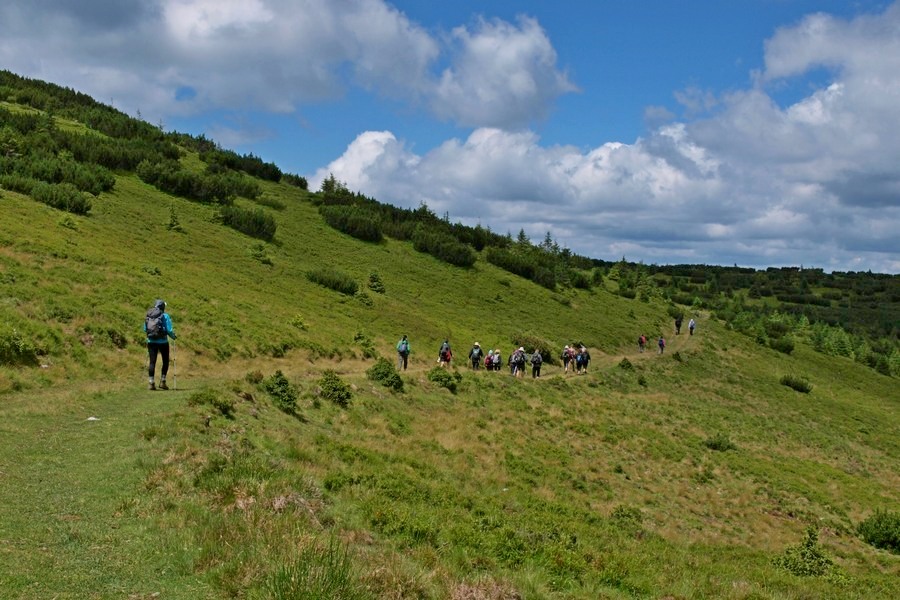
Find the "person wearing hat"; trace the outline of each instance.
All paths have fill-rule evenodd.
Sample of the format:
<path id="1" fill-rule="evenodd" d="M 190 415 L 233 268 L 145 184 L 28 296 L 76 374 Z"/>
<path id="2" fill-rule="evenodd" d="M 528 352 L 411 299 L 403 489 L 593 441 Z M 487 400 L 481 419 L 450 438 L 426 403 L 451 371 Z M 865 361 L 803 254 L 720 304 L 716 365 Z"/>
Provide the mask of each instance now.
<path id="1" fill-rule="evenodd" d="M 163 390 L 169 389 L 166 382 L 170 356 L 168 338 L 176 339 L 171 319 L 166 310 L 166 304 L 162 299 L 157 299 L 152 307 L 147 312 L 143 329 L 147 336 L 146 340 L 149 357 L 149 390 L 156 390 L 155 379 L 155 370 L 158 355 L 162 358 L 160 383 L 158 389 Z"/>
<path id="2" fill-rule="evenodd" d="M 563 363 L 564 367 L 564 372 L 568 374 L 569 367 L 572 357 L 572 352 L 567 344 L 565 345 L 560 357 Z M 574 364 L 573 369 L 574 371 Z"/>
<path id="3" fill-rule="evenodd" d="M 483 354 L 479 342 L 475 342 L 468 356 L 470 358 L 473 370 L 478 370 L 480 367 Z"/>
<path id="4" fill-rule="evenodd" d="M 526 355 L 524 347 L 520 347 L 515 352 L 513 356 L 513 375 L 520 378 L 524 377 L 524 371 L 526 363 Z"/>

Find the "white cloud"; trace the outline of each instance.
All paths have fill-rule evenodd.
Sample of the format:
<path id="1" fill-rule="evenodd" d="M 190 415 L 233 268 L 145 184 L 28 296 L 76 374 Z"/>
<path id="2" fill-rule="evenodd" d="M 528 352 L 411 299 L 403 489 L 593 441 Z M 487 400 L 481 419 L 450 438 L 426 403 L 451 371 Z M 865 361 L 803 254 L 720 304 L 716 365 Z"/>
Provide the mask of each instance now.
<path id="1" fill-rule="evenodd" d="M 451 66 L 444 70 L 431 101 L 438 114 L 468 126 L 520 127 L 535 119 L 544 117 L 552 102 L 559 96 L 577 89 L 556 66 L 556 52 L 543 30 L 535 19 L 520 16 L 517 26 L 500 20 L 490 21 L 480 20 L 473 31 L 463 27 L 454 28 L 452 36 L 458 46 L 458 53 Z"/>

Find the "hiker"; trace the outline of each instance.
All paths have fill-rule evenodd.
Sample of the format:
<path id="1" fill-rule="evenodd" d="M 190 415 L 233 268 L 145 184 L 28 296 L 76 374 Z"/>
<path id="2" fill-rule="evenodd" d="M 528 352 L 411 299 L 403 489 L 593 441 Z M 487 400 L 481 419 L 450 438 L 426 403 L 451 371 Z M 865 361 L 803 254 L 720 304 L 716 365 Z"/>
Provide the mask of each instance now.
<path id="1" fill-rule="evenodd" d="M 571 358 L 570 349 L 568 345 L 565 345 L 560 357 L 563 363 L 564 368 L 564 372 L 568 372 L 570 362 Z"/>
<path id="2" fill-rule="evenodd" d="M 576 357 L 577 373 L 582 374 L 587 374 L 587 368 L 591 358 L 589 353 L 585 347 L 581 345 L 579 352 Z"/>
<path id="3" fill-rule="evenodd" d="M 481 364 L 482 350 L 480 346 L 479 342 L 475 342 L 468 356 L 469 356 L 473 370 L 479 370 Z"/>
<path id="4" fill-rule="evenodd" d="M 157 356 L 161 356 L 162 360 L 160 384 L 157 389 L 164 390 L 168 389 L 166 382 L 170 356 L 168 338 L 176 339 L 170 316 L 166 312 L 166 303 L 158 298 L 151 309 L 147 312 L 143 329 L 147 336 L 146 340 L 149 357 L 149 367 L 148 371 L 149 379 L 148 390 L 156 390 L 155 379 L 155 372 Z"/>
<path id="5" fill-rule="evenodd" d="M 526 363 L 526 357 L 524 347 L 521 347 L 511 355 L 512 367 L 512 374 L 516 377 L 524 377 L 524 370 Z"/>
<path id="6" fill-rule="evenodd" d="M 403 335 L 401 339 L 397 344 L 396 348 L 398 355 L 398 370 L 406 370 L 408 365 L 408 359 L 410 352 L 410 346 L 407 335 Z"/>
<path id="7" fill-rule="evenodd" d="M 676 335 L 680 335 L 680 329 L 683 321 L 683 317 L 680 315 L 675 318 L 675 331 Z"/>
<path id="8" fill-rule="evenodd" d="M 492 367 L 494 371 L 500 371 L 502 363 L 501 354 L 498 348 L 494 352 L 492 360 Z"/>
<path id="9" fill-rule="evenodd" d="M 692 336 L 694 333 L 695 328 L 696 324 L 694 319 L 692 318 L 691 318 L 688 325 L 689 329 L 689 334 Z"/>
<path id="10" fill-rule="evenodd" d="M 452 358 L 452 352 L 448 340 L 445 340 L 441 346 L 439 353 L 438 362 L 441 367 L 445 368 L 449 368 L 450 362 Z"/>
<path id="11" fill-rule="evenodd" d="M 542 362 L 542 356 L 539 349 L 535 349 L 534 353 L 531 356 L 530 360 L 532 367 L 532 378 L 539 378 Z"/>
<path id="12" fill-rule="evenodd" d="M 659 354 L 663 354 L 666 344 L 665 340 L 663 336 L 660 336 L 659 341 L 658 339 Z"/>
<path id="13" fill-rule="evenodd" d="M 484 364 L 485 370 L 490 371 L 493 369 L 493 349 L 489 349 L 489 350 L 484 360 Z"/>
<path id="14" fill-rule="evenodd" d="M 645 347 L 647 342 L 647 337 L 643 334 L 641 334 L 638 339 L 639 352 L 642 353 L 645 351 Z"/>

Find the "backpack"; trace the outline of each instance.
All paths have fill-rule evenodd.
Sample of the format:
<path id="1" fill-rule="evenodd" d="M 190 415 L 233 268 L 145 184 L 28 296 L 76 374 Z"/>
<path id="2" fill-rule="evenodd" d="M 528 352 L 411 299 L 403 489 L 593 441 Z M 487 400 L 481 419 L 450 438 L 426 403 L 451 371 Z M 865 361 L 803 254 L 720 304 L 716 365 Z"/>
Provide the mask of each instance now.
<path id="1" fill-rule="evenodd" d="M 542 362 L 542 356 L 539 352 L 535 352 L 532 356 L 531 359 L 531 363 L 534 365 L 540 365 Z"/>
<path id="2" fill-rule="evenodd" d="M 492 361 L 494 365 L 500 365 L 501 363 L 501 357 L 499 352 L 498 352 L 493 355 Z"/>
<path id="3" fill-rule="evenodd" d="M 399 352 L 402 354 L 407 354 L 409 351 L 409 345 L 407 340 L 402 340 L 399 347 Z"/>
<path id="4" fill-rule="evenodd" d="M 166 330 L 163 316 L 164 312 L 155 306 L 148 310 L 145 321 L 145 326 L 148 338 L 153 339 L 166 339 Z"/>

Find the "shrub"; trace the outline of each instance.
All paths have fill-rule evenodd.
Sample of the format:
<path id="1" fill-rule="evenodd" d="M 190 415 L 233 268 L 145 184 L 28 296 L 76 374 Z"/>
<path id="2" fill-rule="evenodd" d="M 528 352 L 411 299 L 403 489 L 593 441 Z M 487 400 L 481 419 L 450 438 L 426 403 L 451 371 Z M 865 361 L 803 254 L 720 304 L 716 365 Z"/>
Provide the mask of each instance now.
<path id="1" fill-rule="evenodd" d="M 801 543 L 795 546 L 788 547 L 783 554 L 775 558 L 772 562 L 777 566 L 797 576 L 821 576 L 829 574 L 834 568 L 833 561 L 827 556 L 822 548 L 818 543 L 818 536 L 814 527 L 808 527 L 806 534 L 806 539 Z"/>
<path id="2" fill-rule="evenodd" d="M 355 295 L 358 289 L 358 284 L 349 275 L 330 268 L 322 268 L 316 270 L 307 272 L 306 276 L 308 280 L 333 290 L 349 296 Z"/>
<path id="3" fill-rule="evenodd" d="M 20 332 L 16 329 L 2 328 L 0 331 L 0 363 L 4 363 L 22 365 L 29 365 L 36 364 L 38 360 L 38 350 L 35 345 Z"/>
<path id="4" fill-rule="evenodd" d="M 53 184 L 38 182 L 32 187 L 31 194 L 32 198 L 57 209 L 77 214 L 85 215 L 89 213 L 91 208 L 91 201 L 73 185 L 67 183 Z"/>
<path id="5" fill-rule="evenodd" d="M 321 396 L 343 408 L 348 408 L 352 396 L 352 392 L 350 386 L 346 383 L 332 370 L 326 370 L 318 382 Z"/>
<path id="6" fill-rule="evenodd" d="M 280 410 L 288 414 L 296 414 L 296 403 L 298 395 L 297 388 L 289 382 L 281 370 L 277 370 L 272 376 L 264 381 L 263 385 L 265 390 L 271 397 L 275 406 Z"/>
<path id="7" fill-rule="evenodd" d="M 380 220 L 374 212 L 359 206 L 337 205 L 321 205 L 318 210 L 328 225 L 351 236 L 364 241 L 380 242 L 383 238 Z"/>
<path id="8" fill-rule="evenodd" d="M 544 364 L 556 365 L 560 363 L 557 354 L 552 349 L 557 345 L 530 332 L 517 332 L 512 335 L 511 340 L 516 347 L 524 347 L 527 353 L 532 353 L 537 349 L 541 349 L 541 354 Z"/>
<path id="9" fill-rule="evenodd" d="M 808 393 L 811 391 L 812 387 L 810 383 L 805 377 L 787 374 L 782 376 L 780 382 L 782 384 L 802 393 Z"/>
<path id="10" fill-rule="evenodd" d="M 390 360 L 382 357 L 378 359 L 376 363 L 366 371 L 366 375 L 370 380 L 375 381 L 395 391 L 399 392 L 403 391 L 403 381 Z"/>
<path id="11" fill-rule="evenodd" d="M 702 444 L 709 449 L 717 451 L 725 451 L 737 449 L 737 446 L 732 442 L 727 434 L 719 433 L 714 436 L 703 441 Z"/>
<path id="12" fill-rule="evenodd" d="M 629 359 L 626 357 L 620 361 L 618 365 L 620 369 L 627 371 L 631 371 L 634 369 L 633 365 Z"/>
<path id="13" fill-rule="evenodd" d="M 436 384 L 449 390 L 450 392 L 455 394 L 457 389 L 457 381 L 449 371 L 439 366 L 436 366 L 430 370 L 427 375 L 428 380 Z"/>
<path id="14" fill-rule="evenodd" d="M 277 224 L 274 218 L 262 209 L 246 209 L 232 205 L 220 207 L 220 216 L 222 223 L 249 236 L 271 241 L 274 237 L 277 228 Z"/>
<path id="15" fill-rule="evenodd" d="M 273 261 L 266 251 L 266 247 L 262 242 L 258 242 L 248 248 L 248 253 L 250 257 L 264 265 L 273 266 Z"/>
<path id="16" fill-rule="evenodd" d="M 791 354 L 795 346 L 793 339 L 789 336 L 784 336 L 786 337 L 771 338 L 769 342 L 769 346 L 776 351 L 786 354 Z"/>
<path id="17" fill-rule="evenodd" d="M 369 275 L 368 284 L 369 289 L 376 293 L 383 294 L 387 291 L 378 273 L 374 271 Z"/>
<path id="18" fill-rule="evenodd" d="M 876 510 L 876 512 L 858 525 L 858 531 L 863 540 L 873 546 L 900 555 L 900 513 L 884 510 Z"/>
<path id="19" fill-rule="evenodd" d="M 472 247 L 467 244 L 462 243 L 452 236 L 436 230 L 431 230 L 418 226 L 412 236 L 413 246 L 417 251 L 427 253 L 438 259 L 456 266 L 469 267 L 476 262 L 476 254 Z"/>

